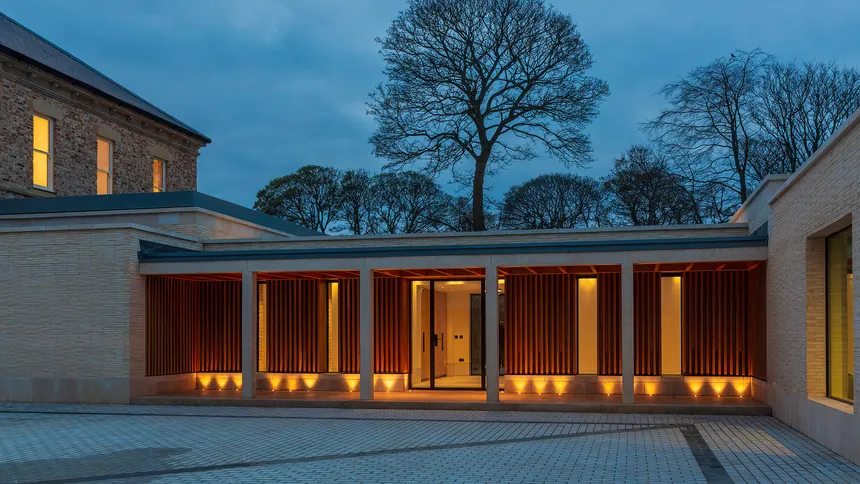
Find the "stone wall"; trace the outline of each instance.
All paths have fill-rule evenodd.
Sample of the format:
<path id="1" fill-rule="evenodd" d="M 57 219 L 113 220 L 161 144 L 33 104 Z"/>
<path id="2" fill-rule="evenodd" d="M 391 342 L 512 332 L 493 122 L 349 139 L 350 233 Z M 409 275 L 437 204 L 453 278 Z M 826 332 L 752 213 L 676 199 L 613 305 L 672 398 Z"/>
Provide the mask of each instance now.
<path id="1" fill-rule="evenodd" d="M 197 149 L 172 143 L 71 100 L 65 100 L 60 96 L 49 96 L 37 88 L 25 85 L 12 78 L 0 76 L 0 199 L 27 196 L 67 196 L 96 194 L 97 137 L 101 136 L 114 141 L 113 193 L 151 192 L 153 188 L 153 157 L 166 161 L 166 189 L 170 191 L 196 190 Z M 33 187 L 32 151 L 33 147 L 33 116 L 36 111 L 54 120 L 53 137 L 53 193 Z"/>

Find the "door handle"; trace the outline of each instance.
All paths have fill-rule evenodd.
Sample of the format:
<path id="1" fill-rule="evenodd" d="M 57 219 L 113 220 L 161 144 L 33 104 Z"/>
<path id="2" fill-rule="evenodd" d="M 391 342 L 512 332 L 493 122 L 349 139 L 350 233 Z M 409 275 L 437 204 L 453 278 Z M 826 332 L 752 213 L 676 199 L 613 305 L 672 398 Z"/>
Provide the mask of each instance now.
<path id="1" fill-rule="evenodd" d="M 433 347 L 439 346 L 438 345 L 438 335 L 434 333 L 434 334 L 431 335 L 431 343 Z"/>
<path id="2" fill-rule="evenodd" d="M 441 350 L 444 351 L 445 349 L 444 340 L 445 342 L 444 331 L 442 334 L 442 345 Z"/>

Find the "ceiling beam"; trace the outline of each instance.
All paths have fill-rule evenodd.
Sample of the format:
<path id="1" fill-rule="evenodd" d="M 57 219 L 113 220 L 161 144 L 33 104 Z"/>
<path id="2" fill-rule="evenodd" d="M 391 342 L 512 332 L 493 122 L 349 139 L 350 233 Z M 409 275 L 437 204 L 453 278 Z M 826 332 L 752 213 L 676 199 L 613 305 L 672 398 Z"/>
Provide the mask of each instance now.
<path id="1" fill-rule="evenodd" d="M 688 272 L 693 268 L 694 264 L 695 263 L 690 263 L 685 267 L 684 272 Z"/>

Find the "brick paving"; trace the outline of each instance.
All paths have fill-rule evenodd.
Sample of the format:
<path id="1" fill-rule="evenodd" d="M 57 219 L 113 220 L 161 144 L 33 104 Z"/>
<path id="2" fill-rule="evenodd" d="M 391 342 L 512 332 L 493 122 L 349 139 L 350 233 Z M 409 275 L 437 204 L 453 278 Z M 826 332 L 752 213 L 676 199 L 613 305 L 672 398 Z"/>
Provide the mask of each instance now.
<path id="1" fill-rule="evenodd" d="M 113 406 L 0 404 L 0 482 L 337 482 L 860 482 L 859 468 L 771 417 L 755 417 L 512 412 L 200 407 Z"/>

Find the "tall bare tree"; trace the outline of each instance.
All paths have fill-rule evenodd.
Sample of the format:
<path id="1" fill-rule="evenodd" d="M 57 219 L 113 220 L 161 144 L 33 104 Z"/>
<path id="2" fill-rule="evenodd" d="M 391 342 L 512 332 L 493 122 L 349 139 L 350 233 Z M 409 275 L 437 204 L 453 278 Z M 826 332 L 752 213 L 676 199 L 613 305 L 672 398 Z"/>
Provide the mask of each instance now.
<path id="1" fill-rule="evenodd" d="M 505 195 L 501 214 L 503 227 L 513 229 L 542 229 L 588 227 L 598 225 L 598 216 L 602 199 L 599 182 L 591 178 L 572 174 L 557 173 L 542 175 L 531 179 L 522 184 L 513 186 Z"/>
<path id="2" fill-rule="evenodd" d="M 466 171 L 472 187 L 474 230 L 485 230 L 484 184 L 486 175 L 512 161 L 530 159 L 537 155 L 535 147 L 544 149 L 568 165 L 583 166 L 590 160 L 590 142 L 582 128 L 597 115 L 597 105 L 608 93 L 607 83 L 586 74 L 594 62 L 571 17 L 558 12 L 542 0 L 410 0 L 408 6 L 393 22 L 384 39 L 379 39 L 388 80 L 371 93 L 369 110 L 379 125 L 370 140 L 375 154 L 390 160 L 389 167 L 402 167 L 421 161 L 432 174 L 449 169 L 457 171 L 465 159 L 470 162 Z"/>
<path id="3" fill-rule="evenodd" d="M 832 63 L 773 62 L 765 67 L 759 86 L 755 113 L 758 122 L 769 140 L 761 147 L 764 151 L 754 173 L 759 177 L 772 173 L 792 173 L 823 144 L 848 118 L 860 105 L 860 71 L 852 68 L 842 68 Z"/>
<path id="4" fill-rule="evenodd" d="M 694 223 L 698 221 L 693 201 L 679 177 L 670 171 L 668 162 L 646 146 L 633 146 L 619 158 L 615 160 L 613 170 L 604 181 L 604 190 L 609 196 L 610 212 L 614 223 L 637 226 Z"/>
<path id="5" fill-rule="evenodd" d="M 387 172 L 374 176 L 371 190 L 375 203 L 375 220 L 377 232 L 390 234 L 430 232 L 439 230 L 444 224 L 440 219 L 445 216 L 450 196 L 445 193 L 434 180 L 425 174 L 411 171 Z"/>
<path id="6" fill-rule="evenodd" d="M 749 166 L 754 162 L 756 142 L 763 136 L 754 116 L 758 83 L 768 56 L 759 50 L 748 52 L 736 51 L 728 57 L 722 57 L 704 66 L 696 68 L 680 80 L 667 84 L 661 91 L 671 106 L 662 111 L 657 118 L 645 124 L 645 129 L 653 134 L 661 149 L 679 158 L 684 158 L 709 175 L 710 179 L 735 191 L 742 203 L 750 193 Z"/>
<path id="7" fill-rule="evenodd" d="M 339 172 L 335 168 L 310 165 L 302 167 L 294 173 L 274 179 L 258 192 L 254 205 L 254 209 L 321 232 L 326 232 L 338 216 L 340 202 L 339 195 Z"/>
<path id="8" fill-rule="evenodd" d="M 337 231 L 345 231 L 353 235 L 358 235 L 375 232 L 375 202 L 371 188 L 371 177 L 366 170 L 360 169 L 358 170 L 346 170 L 340 179 L 339 202 L 339 218 L 342 222 Z"/>

